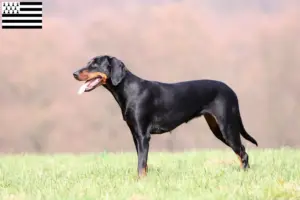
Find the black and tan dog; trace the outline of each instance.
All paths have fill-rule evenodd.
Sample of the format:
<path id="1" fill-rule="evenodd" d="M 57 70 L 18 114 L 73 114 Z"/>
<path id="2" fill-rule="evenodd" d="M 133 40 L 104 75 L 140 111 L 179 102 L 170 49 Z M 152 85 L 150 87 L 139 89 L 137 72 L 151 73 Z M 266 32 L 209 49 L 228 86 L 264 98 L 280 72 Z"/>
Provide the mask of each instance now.
<path id="1" fill-rule="evenodd" d="M 118 103 L 121 109 L 123 117 L 127 124 L 132 134 L 138 156 L 138 173 L 139 177 L 147 175 L 147 164 L 149 145 L 151 134 L 161 134 L 171 131 L 180 125 L 203 115 L 214 135 L 233 150 L 238 156 L 240 160 L 242 169 L 249 167 L 248 160 L 248 156 L 241 141 L 240 134 L 246 139 L 257 145 L 257 141 L 247 133 L 242 122 L 239 109 L 238 99 L 235 93 L 232 89 L 222 82 L 211 80 L 197 80 L 174 83 L 164 83 L 145 80 L 131 73 L 119 59 L 105 55 L 93 58 L 86 66 L 72 74 L 79 81 L 85 81 L 84 85 L 81 89 L 81 93 L 85 92 L 89 92 L 102 85 L 110 92 Z"/>

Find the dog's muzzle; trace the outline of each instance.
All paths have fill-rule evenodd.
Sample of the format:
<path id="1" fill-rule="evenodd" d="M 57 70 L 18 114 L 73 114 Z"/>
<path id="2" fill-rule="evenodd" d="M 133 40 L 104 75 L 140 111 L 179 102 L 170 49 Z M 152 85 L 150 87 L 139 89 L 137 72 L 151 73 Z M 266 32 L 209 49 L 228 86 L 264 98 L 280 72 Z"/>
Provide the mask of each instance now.
<path id="1" fill-rule="evenodd" d="M 91 73 L 85 72 L 86 73 L 80 72 L 82 73 L 75 72 L 73 75 L 75 79 L 81 81 L 85 81 L 85 83 L 79 88 L 78 93 L 78 94 L 82 94 L 82 93 L 91 91 L 95 89 L 97 87 L 101 85 L 106 84 L 107 76 L 106 74 L 99 72 L 95 72 Z"/>

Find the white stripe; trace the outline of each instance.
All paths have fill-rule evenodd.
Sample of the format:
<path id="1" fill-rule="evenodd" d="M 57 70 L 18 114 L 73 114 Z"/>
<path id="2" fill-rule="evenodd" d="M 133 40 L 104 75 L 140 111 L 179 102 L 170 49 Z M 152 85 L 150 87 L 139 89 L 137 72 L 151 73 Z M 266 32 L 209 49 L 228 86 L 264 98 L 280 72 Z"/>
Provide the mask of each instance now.
<path id="1" fill-rule="evenodd" d="M 19 14 L 42 14 L 42 11 L 20 11 Z"/>
<path id="2" fill-rule="evenodd" d="M 42 26 L 42 23 L 2 23 L 2 26 Z"/>
<path id="3" fill-rule="evenodd" d="M 18 7 L 23 8 L 41 8 L 44 6 L 40 5 L 21 5 Z"/>
<path id="4" fill-rule="evenodd" d="M 2 20 L 42 20 L 42 17 L 2 17 Z"/>

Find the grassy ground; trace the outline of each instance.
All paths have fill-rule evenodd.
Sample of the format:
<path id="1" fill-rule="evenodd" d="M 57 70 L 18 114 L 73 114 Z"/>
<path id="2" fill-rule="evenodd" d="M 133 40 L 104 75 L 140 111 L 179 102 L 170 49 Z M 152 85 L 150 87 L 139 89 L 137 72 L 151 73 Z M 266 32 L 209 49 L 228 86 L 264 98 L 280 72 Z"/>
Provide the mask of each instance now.
<path id="1" fill-rule="evenodd" d="M 149 172 L 147 177 L 140 181 L 136 181 L 136 153 L 109 154 L 67 155 L 40 156 L 34 155 L 0 156 L 0 200 L 34 200 L 38 199 L 49 200 L 75 200 L 79 199 L 86 200 L 98 199 L 105 200 L 191 200 L 197 199 L 201 200 L 210 199 L 214 200 L 223 199 L 233 200 L 244 199 L 254 200 L 293 199 L 300 199 L 300 151 L 288 149 L 278 150 L 255 150 L 249 151 L 251 169 L 246 172 L 240 170 L 238 161 L 234 153 L 229 150 L 225 151 L 202 151 L 171 154 L 167 153 L 149 153 Z"/>

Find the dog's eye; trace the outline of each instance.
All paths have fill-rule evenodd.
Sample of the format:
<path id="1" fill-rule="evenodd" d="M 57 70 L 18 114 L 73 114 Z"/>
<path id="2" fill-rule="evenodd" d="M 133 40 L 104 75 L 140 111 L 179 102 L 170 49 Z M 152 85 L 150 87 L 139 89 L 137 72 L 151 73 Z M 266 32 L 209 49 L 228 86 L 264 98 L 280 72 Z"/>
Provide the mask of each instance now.
<path id="1" fill-rule="evenodd" d="M 89 68 L 97 68 L 97 65 L 95 64 L 91 64 L 90 63 Z"/>

